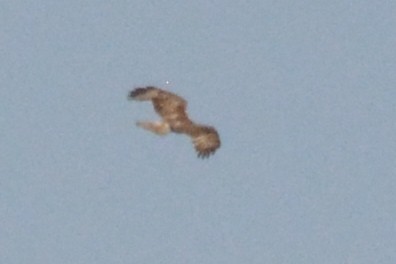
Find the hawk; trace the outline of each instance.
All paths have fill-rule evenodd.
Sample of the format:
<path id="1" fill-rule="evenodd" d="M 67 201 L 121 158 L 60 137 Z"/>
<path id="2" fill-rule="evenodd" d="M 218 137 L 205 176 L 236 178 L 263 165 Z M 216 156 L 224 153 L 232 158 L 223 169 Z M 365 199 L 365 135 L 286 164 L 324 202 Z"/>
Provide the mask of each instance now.
<path id="1" fill-rule="evenodd" d="M 143 101 L 151 100 L 155 110 L 162 120 L 153 122 L 145 121 L 138 121 L 135 125 L 159 135 L 165 135 L 171 132 L 189 135 L 199 158 L 206 158 L 215 153 L 215 151 L 221 146 L 219 135 L 214 127 L 195 123 L 188 116 L 186 111 L 187 101 L 181 97 L 175 94 L 149 85 L 148 87 L 136 88 L 129 93 L 128 98 L 132 100 Z"/>

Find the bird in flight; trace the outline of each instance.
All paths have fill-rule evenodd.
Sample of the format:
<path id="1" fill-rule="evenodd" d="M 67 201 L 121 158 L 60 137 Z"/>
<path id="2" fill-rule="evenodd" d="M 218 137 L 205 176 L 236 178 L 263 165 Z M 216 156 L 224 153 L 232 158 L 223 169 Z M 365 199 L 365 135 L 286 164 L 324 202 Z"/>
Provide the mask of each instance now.
<path id="1" fill-rule="evenodd" d="M 151 86 L 140 88 L 136 88 L 129 92 L 128 98 L 132 100 L 143 101 L 151 101 L 157 114 L 161 117 L 161 121 L 139 121 L 135 124 L 140 127 L 159 135 L 165 135 L 171 132 L 189 135 L 199 158 L 206 158 L 215 153 L 216 150 L 220 147 L 221 143 L 218 133 L 214 127 L 195 123 L 188 116 L 186 111 L 187 101 L 181 97 L 173 93 Z"/>

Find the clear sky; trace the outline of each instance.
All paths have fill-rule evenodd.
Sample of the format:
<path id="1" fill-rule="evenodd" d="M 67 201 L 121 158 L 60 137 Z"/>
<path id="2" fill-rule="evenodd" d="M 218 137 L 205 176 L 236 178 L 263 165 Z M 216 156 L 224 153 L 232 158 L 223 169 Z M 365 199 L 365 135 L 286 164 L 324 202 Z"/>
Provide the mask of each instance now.
<path id="1" fill-rule="evenodd" d="M 270 0 L 232 1 L 152 1 L 146 0 L 126 1 L 30 1 L 17 0 L 0 2 L 0 263 L 78 263 L 190 263 L 194 264 L 235 263 L 349 264 L 396 263 L 396 5 L 394 1 L 350 0 L 318 1 Z M 156 136 L 137 128 L 134 121 L 157 118 L 150 104 L 127 101 L 127 93 L 136 86 L 155 85 L 178 93 L 189 101 L 189 113 L 195 121 L 215 126 L 221 135 L 222 148 L 208 160 L 198 160 L 189 139 L 181 135 Z"/>

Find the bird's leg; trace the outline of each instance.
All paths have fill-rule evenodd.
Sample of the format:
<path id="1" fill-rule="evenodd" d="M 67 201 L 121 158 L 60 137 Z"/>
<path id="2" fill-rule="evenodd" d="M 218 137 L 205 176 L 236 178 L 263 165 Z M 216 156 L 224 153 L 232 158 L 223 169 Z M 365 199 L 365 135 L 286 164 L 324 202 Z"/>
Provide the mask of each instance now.
<path id="1" fill-rule="evenodd" d="M 168 123 L 162 121 L 152 122 L 143 121 L 140 121 L 136 122 L 136 125 L 152 132 L 159 135 L 165 135 L 169 133 L 171 131 Z"/>

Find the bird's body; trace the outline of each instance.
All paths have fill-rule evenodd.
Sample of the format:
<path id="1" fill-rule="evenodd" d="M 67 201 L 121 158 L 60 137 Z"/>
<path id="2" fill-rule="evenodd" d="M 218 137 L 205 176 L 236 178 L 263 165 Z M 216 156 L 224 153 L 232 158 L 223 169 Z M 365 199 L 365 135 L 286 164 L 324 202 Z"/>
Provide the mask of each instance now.
<path id="1" fill-rule="evenodd" d="M 160 135 L 164 135 L 170 132 L 186 134 L 191 137 L 194 145 L 199 157 L 205 158 L 214 153 L 221 145 L 219 136 L 215 128 L 209 126 L 197 124 L 190 120 L 186 111 L 187 105 L 187 101 L 181 97 L 175 94 L 155 87 L 150 86 L 143 88 L 137 88 L 129 93 L 129 98 L 135 100 L 142 101 L 151 100 L 153 104 L 155 111 L 161 116 L 162 120 L 155 122 L 137 122 L 137 125 L 143 128 Z"/>

